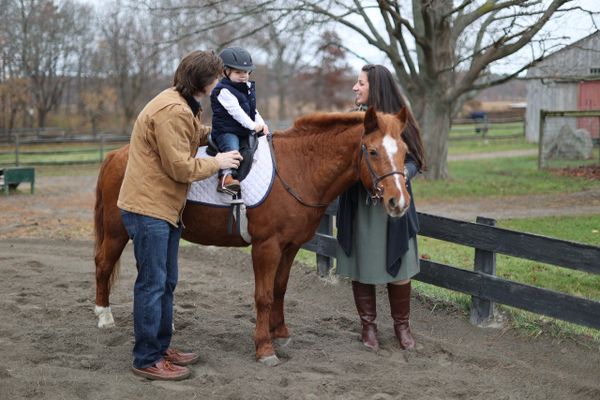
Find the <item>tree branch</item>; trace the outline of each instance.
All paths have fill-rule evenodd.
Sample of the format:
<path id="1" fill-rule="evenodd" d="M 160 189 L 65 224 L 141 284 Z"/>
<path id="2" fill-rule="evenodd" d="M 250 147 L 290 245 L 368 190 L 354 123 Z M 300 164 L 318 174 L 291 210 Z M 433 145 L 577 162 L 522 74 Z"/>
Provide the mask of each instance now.
<path id="1" fill-rule="evenodd" d="M 534 35 L 538 33 L 539 31 L 556 11 L 564 4 L 571 0 L 553 0 L 538 21 L 523 31 L 519 38 L 516 42 L 507 44 L 508 38 L 504 36 L 495 41 L 493 45 L 474 59 L 469 70 L 458 85 L 449 93 L 449 99 L 453 101 L 470 89 L 483 70 L 492 62 L 505 57 L 517 51 L 530 42 Z M 516 36 L 512 35 L 511 39 Z"/>

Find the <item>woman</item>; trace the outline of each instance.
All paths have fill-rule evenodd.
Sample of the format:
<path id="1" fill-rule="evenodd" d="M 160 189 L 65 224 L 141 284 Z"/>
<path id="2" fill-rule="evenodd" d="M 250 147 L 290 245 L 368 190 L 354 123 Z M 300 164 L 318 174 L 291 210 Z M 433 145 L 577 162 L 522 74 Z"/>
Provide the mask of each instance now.
<path id="1" fill-rule="evenodd" d="M 419 226 L 410 184 L 410 180 L 420 171 L 425 169 L 425 157 L 419 130 L 413 115 L 409 113 L 407 124 L 402 136 L 409 149 L 405 163 L 407 176 L 407 188 L 411 196 L 411 204 L 409 210 L 402 218 L 389 218 L 383 207 L 370 203 L 368 193 L 359 182 L 340 197 L 340 204 L 337 217 L 338 239 L 337 264 L 336 273 L 352 279 L 353 296 L 362 325 L 362 340 L 364 345 L 370 349 L 377 351 L 379 347 L 377 336 L 375 284 L 387 284 L 388 294 L 395 333 L 402 349 L 413 349 L 416 344 L 409 327 L 411 283 L 410 279 L 419 272 L 419 263 L 416 236 Z M 380 65 L 367 65 L 362 68 L 353 90 L 356 96 L 355 101 L 360 111 L 372 106 L 377 112 L 396 113 L 408 105 L 388 69 Z"/>

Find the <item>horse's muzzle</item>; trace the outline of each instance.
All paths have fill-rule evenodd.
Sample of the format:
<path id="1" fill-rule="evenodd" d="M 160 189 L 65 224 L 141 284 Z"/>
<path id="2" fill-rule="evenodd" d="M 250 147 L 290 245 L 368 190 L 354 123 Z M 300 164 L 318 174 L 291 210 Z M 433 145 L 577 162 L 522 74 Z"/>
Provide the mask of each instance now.
<path id="1" fill-rule="evenodd" d="M 409 207 L 410 203 L 410 199 L 407 200 L 403 195 L 399 199 L 395 197 L 391 197 L 384 202 L 384 206 L 389 216 L 394 218 L 401 217 L 405 214 Z"/>

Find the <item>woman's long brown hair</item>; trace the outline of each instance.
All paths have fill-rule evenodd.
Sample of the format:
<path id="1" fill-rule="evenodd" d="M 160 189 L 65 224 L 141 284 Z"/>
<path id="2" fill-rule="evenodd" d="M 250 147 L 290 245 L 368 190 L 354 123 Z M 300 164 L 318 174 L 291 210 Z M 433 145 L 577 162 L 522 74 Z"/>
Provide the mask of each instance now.
<path id="1" fill-rule="evenodd" d="M 408 147 L 410 155 L 418 164 L 419 170 L 424 171 L 426 167 L 424 147 L 422 141 L 419 126 L 413 115 L 411 110 L 394 79 L 391 73 L 385 66 L 369 64 L 362 67 L 362 71 L 367 72 L 369 86 L 368 105 L 374 107 L 376 111 L 388 113 L 398 113 L 403 107 L 407 107 L 407 124 L 402 134 L 403 139 Z"/>

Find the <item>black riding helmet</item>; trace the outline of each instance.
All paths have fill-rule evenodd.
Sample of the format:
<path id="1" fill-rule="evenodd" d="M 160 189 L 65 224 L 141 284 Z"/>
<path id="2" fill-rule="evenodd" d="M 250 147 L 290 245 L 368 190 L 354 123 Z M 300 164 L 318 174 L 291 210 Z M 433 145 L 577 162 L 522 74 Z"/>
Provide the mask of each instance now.
<path id="1" fill-rule="evenodd" d="M 244 49 L 239 47 L 233 47 L 229 48 L 225 48 L 219 55 L 223 62 L 225 66 L 231 68 L 244 71 L 252 71 L 254 67 L 250 53 Z"/>

